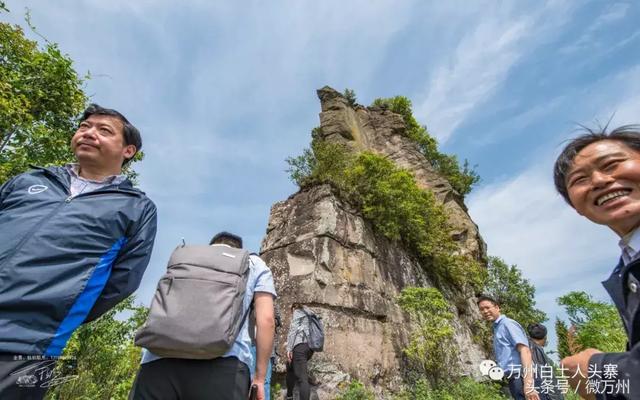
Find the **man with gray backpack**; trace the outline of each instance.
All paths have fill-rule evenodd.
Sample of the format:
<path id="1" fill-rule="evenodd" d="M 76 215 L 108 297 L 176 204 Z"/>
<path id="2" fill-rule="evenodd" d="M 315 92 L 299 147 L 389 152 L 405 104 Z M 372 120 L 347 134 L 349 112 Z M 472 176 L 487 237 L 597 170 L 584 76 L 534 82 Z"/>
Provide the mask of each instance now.
<path id="1" fill-rule="evenodd" d="M 294 303 L 291 307 L 293 313 L 287 339 L 286 347 L 288 360 L 287 365 L 286 385 L 287 387 L 287 400 L 292 400 L 295 386 L 298 385 L 299 395 L 299 400 L 309 400 L 310 396 L 310 389 L 309 385 L 307 363 L 314 353 L 322 351 L 324 344 L 324 332 L 321 319 L 311 310 L 304 306 L 300 306 Z"/>
<path id="2" fill-rule="evenodd" d="M 180 246 L 172 254 L 165 275 L 160 279 L 146 322 L 136 335 L 136 345 L 145 348 L 140 368 L 130 394 L 132 400 L 201 400 L 208 399 L 231 400 L 248 398 L 250 386 L 255 388 L 257 400 L 264 400 L 264 381 L 273 343 L 275 326 L 273 300 L 276 295 L 271 271 L 259 257 L 242 249 L 242 238 L 227 232 L 221 232 L 213 237 L 209 246 Z M 255 376 L 251 379 L 249 370 L 252 360 L 248 316 L 252 308 L 255 312 L 257 359 Z"/>

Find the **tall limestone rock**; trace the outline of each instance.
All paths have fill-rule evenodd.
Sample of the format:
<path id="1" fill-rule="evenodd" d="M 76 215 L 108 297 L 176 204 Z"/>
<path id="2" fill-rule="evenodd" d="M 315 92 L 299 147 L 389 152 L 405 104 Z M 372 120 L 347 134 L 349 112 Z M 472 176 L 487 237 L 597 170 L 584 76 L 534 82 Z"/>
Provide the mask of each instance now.
<path id="1" fill-rule="evenodd" d="M 291 315 L 289 308 L 292 303 L 305 304 L 322 316 L 326 333 L 325 351 L 314 355 L 309 364 L 317 385 L 313 386 L 320 399 L 333 399 L 343 383 L 355 378 L 374 390 L 380 399 L 402 388 L 402 370 L 406 361 L 402 351 L 409 341 L 409 318 L 397 305 L 397 297 L 402 289 L 408 286 L 433 287 L 428 269 L 421 266 L 412 254 L 378 234 L 356 209 L 337 197 L 329 185 L 321 185 L 303 190 L 272 206 L 267 232 L 262 244 L 261 255 L 273 272 L 283 318 L 279 354 L 286 355 L 284 346 Z M 398 165 L 413 172 L 419 185 L 434 192 L 447 209 L 454 229 L 453 236 L 459 244 L 461 252 L 483 261 L 486 257 L 485 246 L 460 197 L 446 180 L 438 174 L 420 152 L 416 144 L 405 135 L 405 126 L 401 116 L 383 108 L 351 106 L 340 93 L 328 87 L 318 90 L 322 110 L 320 117 L 322 139 L 344 143 L 357 150 L 367 150 L 386 155 Z M 459 351 L 459 366 L 462 374 L 477 376 L 479 363 L 488 356 L 472 338 L 472 327 L 481 319 L 472 294 L 457 290 L 444 291 L 454 313 L 455 342 Z M 283 371 L 283 359 L 276 370 Z"/>

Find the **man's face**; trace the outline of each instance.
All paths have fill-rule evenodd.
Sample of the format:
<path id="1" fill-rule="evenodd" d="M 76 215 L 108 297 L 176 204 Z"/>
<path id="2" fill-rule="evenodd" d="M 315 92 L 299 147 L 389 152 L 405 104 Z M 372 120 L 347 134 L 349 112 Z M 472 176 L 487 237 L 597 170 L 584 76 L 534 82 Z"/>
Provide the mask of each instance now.
<path id="1" fill-rule="evenodd" d="M 579 214 L 598 224 L 606 225 L 620 236 L 624 236 L 640 225 L 640 153 L 632 149 L 621 142 L 610 140 L 603 140 L 591 144 L 579 152 L 574 159 L 572 167 L 567 175 L 566 185 L 571 203 Z"/>
<path id="2" fill-rule="evenodd" d="M 135 156 L 136 149 L 134 145 L 126 145 L 124 140 L 123 131 L 124 125 L 118 118 L 104 115 L 91 115 L 88 119 L 82 122 L 73 137 L 71 143 L 71 147 L 80 165 L 90 165 L 111 170 L 119 170 L 124 160 Z"/>
<path id="3" fill-rule="evenodd" d="M 484 320 L 494 322 L 500 315 L 500 310 L 499 306 L 488 300 L 482 300 L 478 305 L 481 314 Z"/>

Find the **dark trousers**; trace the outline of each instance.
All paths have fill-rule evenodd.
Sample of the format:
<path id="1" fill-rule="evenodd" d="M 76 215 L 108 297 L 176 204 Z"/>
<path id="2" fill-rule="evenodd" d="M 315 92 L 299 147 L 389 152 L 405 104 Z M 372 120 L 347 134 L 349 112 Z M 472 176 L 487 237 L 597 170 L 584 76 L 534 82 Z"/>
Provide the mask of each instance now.
<path id="1" fill-rule="evenodd" d="M 39 400 L 43 399 L 50 385 L 55 384 L 52 380 L 54 378 L 53 373 L 55 365 L 55 361 L 51 360 L 13 360 L 7 357 L 0 357 L 0 399 L 5 400 Z"/>
<path id="2" fill-rule="evenodd" d="M 309 400 L 310 396 L 310 390 L 308 378 L 307 363 L 313 354 L 306 342 L 295 346 L 292 352 L 292 360 L 287 365 L 286 386 L 287 384 L 287 397 L 292 398 L 295 385 L 298 384 L 299 396 L 299 400 Z"/>
<path id="3" fill-rule="evenodd" d="M 129 396 L 129 400 L 229 400 L 248 399 L 250 383 L 249 367 L 236 357 L 223 357 L 210 360 L 193 360 L 187 359 L 165 358 L 142 364 L 135 380 Z"/>
<path id="4" fill-rule="evenodd" d="M 524 390 L 524 386 L 522 376 L 518 377 L 514 374 L 511 378 L 508 379 L 508 385 L 511 396 L 516 400 L 525 400 Z"/>

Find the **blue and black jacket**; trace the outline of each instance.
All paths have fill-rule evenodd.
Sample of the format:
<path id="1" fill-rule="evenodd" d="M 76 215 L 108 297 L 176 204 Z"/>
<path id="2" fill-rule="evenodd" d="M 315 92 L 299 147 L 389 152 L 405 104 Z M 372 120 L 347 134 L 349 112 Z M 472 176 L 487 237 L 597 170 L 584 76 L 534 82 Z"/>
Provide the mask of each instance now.
<path id="1" fill-rule="evenodd" d="M 142 192 L 134 188 L 129 180 L 94 191 L 70 197 L 70 176 L 64 167 L 41 168 L 16 176 L 0 187 L 0 353 L 59 356 L 74 330 L 81 324 L 99 317 L 137 289 L 150 258 L 156 231 L 156 206 Z"/>

